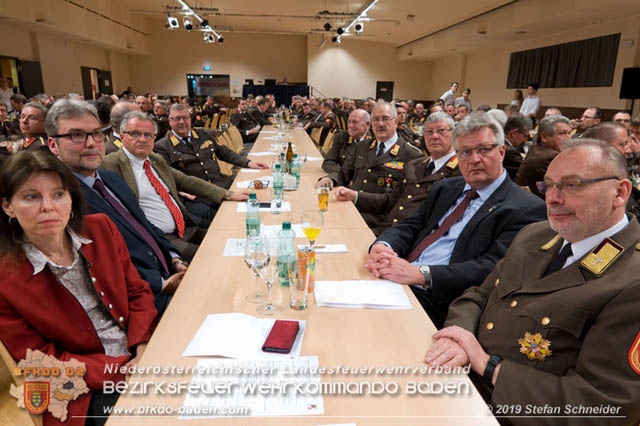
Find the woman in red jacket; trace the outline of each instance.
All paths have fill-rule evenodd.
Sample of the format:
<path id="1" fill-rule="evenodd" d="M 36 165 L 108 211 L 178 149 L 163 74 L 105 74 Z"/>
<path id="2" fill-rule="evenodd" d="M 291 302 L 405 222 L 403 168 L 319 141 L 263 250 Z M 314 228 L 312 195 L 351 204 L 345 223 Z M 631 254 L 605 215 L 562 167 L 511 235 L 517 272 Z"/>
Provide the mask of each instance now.
<path id="1" fill-rule="evenodd" d="M 0 282 L 0 338 L 17 363 L 25 358 L 28 349 L 40 351 L 62 361 L 76 360 L 85 364 L 86 373 L 83 379 L 90 391 L 69 402 L 67 418 L 63 423 L 49 412 L 44 412 L 44 425 L 84 425 L 84 416 L 105 416 L 103 406 L 113 405 L 117 396 L 102 393 L 103 381 L 120 381 L 126 378 L 120 373 L 104 368 L 108 365 L 124 366 L 134 364 L 143 352 L 155 324 L 156 312 L 149 284 L 142 280 L 132 264 L 125 244 L 115 225 L 105 215 L 99 214 L 82 217 L 82 193 L 76 178 L 65 165 L 48 152 L 22 152 L 14 155 L 5 162 L 0 173 L 0 198 L 2 205 L 0 216 L 0 269 L 4 275 Z M 106 418 L 87 418 L 86 425 L 103 424 Z M 56 396 L 51 388 L 50 399 Z"/>

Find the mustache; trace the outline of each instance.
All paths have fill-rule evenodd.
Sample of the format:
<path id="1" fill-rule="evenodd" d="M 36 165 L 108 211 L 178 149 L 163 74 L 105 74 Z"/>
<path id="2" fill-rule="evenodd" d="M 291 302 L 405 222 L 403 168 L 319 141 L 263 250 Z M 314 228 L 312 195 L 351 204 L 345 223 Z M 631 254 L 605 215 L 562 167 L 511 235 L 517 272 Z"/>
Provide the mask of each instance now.
<path id="1" fill-rule="evenodd" d="M 81 155 L 83 156 L 96 155 L 101 155 L 101 151 L 96 149 L 88 149 L 90 150 L 83 151 Z"/>
<path id="2" fill-rule="evenodd" d="M 573 210 L 565 208 L 560 206 L 556 206 L 552 205 L 547 208 L 547 213 L 552 215 L 563 214 L 574 214 Z"/>

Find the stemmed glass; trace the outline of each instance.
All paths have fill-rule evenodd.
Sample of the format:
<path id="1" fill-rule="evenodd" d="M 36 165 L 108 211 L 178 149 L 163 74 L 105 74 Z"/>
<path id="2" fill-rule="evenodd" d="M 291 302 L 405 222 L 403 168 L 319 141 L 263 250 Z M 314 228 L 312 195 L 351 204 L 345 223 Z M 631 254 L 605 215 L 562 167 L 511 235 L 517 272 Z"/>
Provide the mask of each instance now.
<path id="1" fill-rule="evenodd" d="M 270 260 L 269 247 L 266 239 L 262 236 L 249 236 L 246 240 L 244 258 L 245 262 L 249 268 L 256 276 L 256 289 L 259 285 L 259 279 L 261 274 L 268 265 Z M 265 299 L 264 293 L 257 291 L 255 291 L 246 296 L 246 301 L 252 303 L 262 303 Z"/>
<path id="2" fill-rule="evenodd" d="M 310 241 L 311 248 L 314 248 L 314 243 L 321 231 L 323 227 L 323 217 L 322 213 L 318 210 L 305 210 L 302 214 L 301 225 L 304 233 Z"/>
<path id="3" fill-rule="evenodd" d="M 257 312 L 264 315 L 273 315 L 282 311 L 282 305 L 272 303 L 271 298 L 271 289 L 278 276 L 278 267 L 276 261 L 269 262 L 269 264 L 260 274 L 261 278 L 264 280 L 267 287 L 267 297 L 266 302 L 258 307 Z"/>

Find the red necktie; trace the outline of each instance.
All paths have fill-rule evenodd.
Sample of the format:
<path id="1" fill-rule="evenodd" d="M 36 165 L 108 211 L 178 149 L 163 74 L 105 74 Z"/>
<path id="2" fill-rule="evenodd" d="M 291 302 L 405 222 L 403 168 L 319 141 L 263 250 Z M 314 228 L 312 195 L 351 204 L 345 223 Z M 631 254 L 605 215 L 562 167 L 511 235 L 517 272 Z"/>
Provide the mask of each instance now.
<path id="1" fill-rule="evenodd" d="M 147 177 L 154 188 L 166 205 L 174 218 L 178 232 L 178 236 L 182 238 L 184 234 L 185 225 L 183 217 L 177 205 L 171 198 L 169 194 L 160 181 L 156 178 L 152 172 L 149 160 L 145 160 L 143 166 Z"/>
<path id="2" fill-rule="evenodd" d="M 474 189 L 467 191 L 463 200 L 445 219 L 440 227 L 425 237 L 411 252 L 406 258 L 407 261 L 412 262 L 419 258 L 425 249 L 441 237 L 463 216 L 464 212 L 468 207 L 472 199 L 478 198 L 478 194 Z"/>

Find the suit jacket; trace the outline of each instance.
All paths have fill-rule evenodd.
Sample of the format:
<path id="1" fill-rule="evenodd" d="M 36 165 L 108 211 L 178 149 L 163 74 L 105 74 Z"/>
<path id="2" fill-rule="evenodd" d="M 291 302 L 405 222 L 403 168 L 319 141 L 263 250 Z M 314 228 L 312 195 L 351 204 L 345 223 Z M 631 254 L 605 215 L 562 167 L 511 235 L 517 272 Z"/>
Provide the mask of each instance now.
<path id="1" fill-rule="evenodd" d="M 178 191 L 186 192 L 206 200 L 219 204 L 223 201 L 226 190 L 196 177 L 189 176 L 179 171 L 168 166 L 162 157 L 158 154 L 150 153 L 149 158 L 152 167 L 160 177 L 165 184 L 169 188 L 169 192 L 178 205 L 188 225 L 196 225 L 196 223 L 190 216 L 186 208 L 180 200 Z M 139 193 L 137 185 L 129 159 L 124 151 L 120 150 L 107 156 L 102 165 L 104 169 L 112 171 L 119 174 L 124 180 L 134 194 L 137 200 L 139 197 Z"/>
<path id="2" fill-rule="evenodd" d="M 505 141 L 505 156 L 503 160 L 503 166 L 507 171 L 511 179 L 515 180 L 518 171 L 523 161 L 522 155 L 518 149 Z"/>
<path id="3" fill-rule="evenodd" d="M 457 325 L 473 333 L 488 354 L 500 354 L 503 358 L 495 387 L 484 386 L 494 404 L 509 406 L 531 404 L 538 407 L 549 406 L 597 407 L 603 404 L 623 408 L 614 414 L 628 418 L 612 419 L 579 417 L 560 420 L 556 418 L 509 418 L 513 425 L 553 426 L 558 424 L 575 426 L 634 425 L 640 418 L 640 339 L 638 317 L 640 302 L 640 226 L 634 216 L 630 218 L 630 224 L 609 238 L 620 247 L 607 252 L 612 246 L 599 251 L 600 244 L 591 252 L 557 272 L 544 276 L 550 264 L 561 248 L 563 240 L 546 222 L 531 224 L 518 234 L 506 254 L 480 287 L 471 288 L 451 304 L 446 326 Z M 525 333 L 536 334 L 549 341 L 551 354 L 540 360 L 529 360 L 520 350 Z"/>
<path id="4" fill-rule="evenodd" d="M 531 192 L 544 199 L 544 196 L 537 190 L 536 182 L 542 181 L 550 163 L 559 152 L 541 143 L 537 143 L 531 147 L 526 157 L 520 166 L 515 179 L 515 183 L 522 186 L 528 186 Z"/>
<path id="5" fill-rule="evenodd" d="M 353 161 L 357 144 L 362 143 L 368 143 L 367 140 L 369 138 L 368 133 L 361 142 L 355 141 L 350 137 L 348 131 L 341 131 L 334 136 L 333 143 L 325 157 L 322 164 L 322 169 L 329 173 L 338 172 L 343 164 L 347 162 Z"/>
<path id="6" fill-rule="evenodd" d="M 163 270 L 161 263 L 144 239 L 132 226 L 121 217 L 113 207 L 96 192 L 84 183 L 80 182 L 89 213 L 102 213 L 108 216 L 115 224 L 123 237 L 135 268 L 143 279 L 148 282 L 155 299 L 156 307 L 162 313 L 172 297 L 162 293 L 162 283 L 168 276 Z M 177 249 L 165 239 L 163 232 L 148 221 L 139 205 L 135 196 L 126 183 L 119 175 L 111 171 L 101 170 L 99 174 L 105 185 L 113 192 L 136 220 L 147 229 L 162 251 L 167 265 L 171 265 L 171 251 L 178 253 Z"/>
<path id="7" fill-rule="evenodd" d="M 271 123 L 268 118 L 266 114 L 261 111 L 258 107 L 249 107 L 247 110 L 248 115 L 250 116 L 252 120 L 263 126 L 266 125 L 271 125 Z"/>
<path id="8" fill-rule="evenodd" d="M 514 184 L 508 176 L 473 216 L 458 238 L 452 252 L 449 265 L 435 265 L 430 267 L 432 276 L 431 296 L 436 307 L 445 317 L 449 303 L 470 287 L 480 285 L 496 264 L 501 259 L 518 231 L 526 225 L 546 219 L 546 210 L 544 202 L 527 191 Z M 437 227 L 438 222 L 461 195 L 466 183 L 463 177 L 452 177 L 436 183 L 431 189 L 427 198 L 411 216 L 382 233 L 376 241 L 386 241 L 400 257 L 405 257 L 429 234 Z"/>
<path id="9" fill-rule="evenodd" d="M 55 275 L 47 268 L 34 275 L 33 265 L 25 258 L 17 266 L 3 267 L 3 278 L 0 282 L 0 338 L 16 362 L 25 358 L 27 349 L 39 350 L 62 361 L 75 359 L 86 364 L 84 380 L 91 390 L 102 390 L 103 382 L 124 380 L 123 374 L 104 372 L 106 364 L 126 364 L 130 356 L 113 357 L 105 355 L 104 348 L 88 315 L 72 294 L 57 282 Z M 146 282 L 142 280 L 131 262 L 127 248 L 116 226 L 104 215 L 91 215 L 85 217 L 83 234 L 94 242 L 81 246 L 81 259 L 87 272 L 94 278 L 94 286 L 104 306 L 116 323 L 126 331 L 128 351 L 135 355 L 135 345 L 149 341 L 157 314 L 153 304 L 153 297 Z M 67 422 L 61 423 L 48 412 L 44 414 L 44 425 L 84 425 L 85 419 L 73 417 L 86 415 L 91 397 L 90 392 L 69 403 Z"/>
<path id="10" fill-rule="evenodd" d="M 106 142 L 105 145 L 105 154 L 109 154 L 113 152 L 117 152 L 122 146 L 122 142 L 120 138 L 115 135 L 116 134 L 111 133 L 108 137 Z"/>

